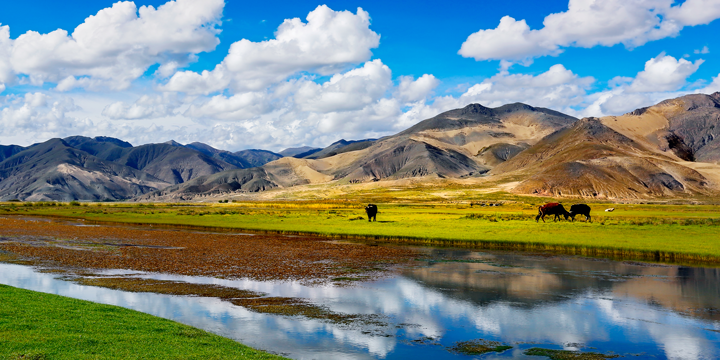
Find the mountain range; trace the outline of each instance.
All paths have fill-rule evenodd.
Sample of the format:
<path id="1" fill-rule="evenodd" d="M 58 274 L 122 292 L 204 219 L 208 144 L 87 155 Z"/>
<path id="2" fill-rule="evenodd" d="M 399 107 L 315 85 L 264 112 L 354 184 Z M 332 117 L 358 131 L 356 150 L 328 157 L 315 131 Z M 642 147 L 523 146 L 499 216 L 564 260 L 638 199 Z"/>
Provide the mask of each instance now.
<path id="1" fill-rule="evenodd" d="M 254 192 L 312 184 L 349 185 L 380 181 L 458 179 L 465 181 L 491 181 L 504 184 L 504 189 L 523 194 L 615 199 L 710 196 L 720 191 L 720 92 L 711 95 L 695 94 L 672 99 L 619 116 L 579 119 L 553 110 L 517 103 L 491 108 L 476 104 L 445 112 L 393 135 L 378 139 L 340 140 L 325 148 L 290 148 L 277 153 L 264 150 L 223 151 L 198 142 L 185 145 L 174 142 L 136 146 L 115 138 L 73 136 L 24 147 L 15 145 L 0 146 L 0 200 L 103 200 L 176 201 Z"/>

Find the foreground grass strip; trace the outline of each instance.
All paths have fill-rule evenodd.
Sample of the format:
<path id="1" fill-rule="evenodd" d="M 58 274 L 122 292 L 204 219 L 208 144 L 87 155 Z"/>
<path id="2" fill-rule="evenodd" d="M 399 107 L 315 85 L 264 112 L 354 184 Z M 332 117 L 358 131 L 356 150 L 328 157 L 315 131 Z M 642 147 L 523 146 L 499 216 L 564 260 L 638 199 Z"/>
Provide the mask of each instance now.
<path id="1" fill-rule="evenodd" d="M 621 357 L 619 355 L 614 354 L 608 355 L 597 353 L 572 351 L 562 350 L 555 350 L 540 348 L 531 348 L 524 352 L 525 355 L 538 356 L 545 356 L 552 360 L 601 360 Z"/>
<path id="2" fill-rule="evenodd" d="M 456 342 L 453 346 L 448 348 L 449 351 L 465 355 L 480 355 L 491 352 L 502 352 L 512 348 L 512 347 L 499 342 L 480 339 L 475 340 Z"/>
<path id="3" fill-rule="evenodd" d="M 277 356 L 253 349 L 231 340 L 188 326 L 124 308 L 100 304 L 0 285 L 0 359 L 212 359 L 283 359 Z"/>

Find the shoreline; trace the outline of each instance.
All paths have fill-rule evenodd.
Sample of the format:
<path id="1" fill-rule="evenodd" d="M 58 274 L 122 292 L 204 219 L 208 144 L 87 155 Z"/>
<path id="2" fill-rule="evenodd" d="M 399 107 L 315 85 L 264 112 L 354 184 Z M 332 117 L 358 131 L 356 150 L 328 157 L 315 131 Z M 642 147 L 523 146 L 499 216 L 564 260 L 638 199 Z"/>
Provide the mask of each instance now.
<path id="1" fill-rule="evenodd" d="M 555 254 L 580 256 L 620 261 L 635 260 L 633 261 L 659 262 L 677 265 L 720 267 L 720 256 L 676 252 L 657 250 L 628 249 L 616 247 L 577 245 L 563 245 L 538 242 L 525 242 L 506 240 L 465 240 L 445 238 L 425 238 L 413 236 L 399 236 L 328 233 L 317 231 L 279 230 L 245 228 L 228 226 L 224 227 L 167 223 L 155 222 L 133 222 L 118 220 L 97 220 L 84 217 L 61 215 L 33 215 L 6 215 L 10 217 L 36 217 L 63 220 L 75 220 L 82 221 L 90 225 L 111 225 L 149 227 L 157 229 L 170 230 L 174 229 L 181 230 L 204 231 L 224 233 L 235 233 L 239 232 L 252 234 L 273 235 L 308 236 L 339 240 L 347 240 L 365 242 L 378 242 L 389 245 L 411 245 L 448 247 L 484 250 L 494 250 L 528 252 L 543 252 Z"/>

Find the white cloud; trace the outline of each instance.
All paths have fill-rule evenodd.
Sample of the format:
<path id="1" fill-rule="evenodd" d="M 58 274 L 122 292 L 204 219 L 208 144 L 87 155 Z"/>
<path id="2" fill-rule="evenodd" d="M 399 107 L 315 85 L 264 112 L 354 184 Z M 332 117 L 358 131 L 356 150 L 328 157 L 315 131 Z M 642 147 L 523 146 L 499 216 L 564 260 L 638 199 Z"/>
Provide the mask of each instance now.
<path id="1" fill-rule="evenodd" d="M 677 59 L 662 53 L 656 57 L 647 61 L 644 70 L 639 72 L 627 90 L 633 92 L 648 92 L 671 91 L 677 90 L 686 84 L 686 79 L 695 72 L 704 61 L 701 59 L 697 60 L 693 63 L 684 59 Z"/>
<path id="2" fill-rule="evenodd" d="M 190 0 L 168 1 L 156 9 L 151 6 L 143 6 L 138 9 L 133 2 L 118 2 L 88 18 L 70 34 L 62 28 L 46 34 L 30 31 L 13 40 L 9 38 L 9 27 L 0 27 L 0 82 L 8 82 L 7 76 L 26 75 L 32 84 L 39 85 L 45 82 L 59 82 L 57 90 L 62 91 L 77 87 L 125 89 L 153 64 L 186 63 L 194 59 L 193 54 L 214 49 L 219 42 L 215 25 L 219 23 L 224 5 L 223 0 L 194 1 Z"/>
<path id="3" fill-rule="evenodd" d="M 142 95 L 134 104 L 130 105 L 123 102 L 115 102 L 105 107 L 102 111 L 102 115 L 114 120 L 123 119 L 132 120 L 163 117 L 173 115 L 173 111 L 181 104 L 173 93 L 167 93 L 159 95 L 152 96 L 150 95 Z"/>
<path id="4" fill-rule="evenodd" d="M 371 50 L 379 45 L 380 36 L 370 29 L 370 18 L 368 13 L 358 7 L 356 15 L 348 11 L 335 11 L 322 4 L 308 14 L 306 24 L 297 18 L 285 20 L 278 28 L 275 34 L 275 39 L 259 42 L 252 42 L 246 39 L 233 43 L 226 58 L 213 70 L 200 73 L 185 71 L 175 74 L 162 89 L 169 91 L 178 91 L 196 94 L 206 94 L 218 91 L 230 86 L 236 91 L 259 90 L 280 82 L 301 71 L 307 71 L 325 75 L 331 75 L 352 65 L 367 61 L 372 55 Z"/>
<path id="5" fill-rule="evenodd" d="M 698 49 L 694 50 L 694 54 L 708 54 L 709 52 L 709 48 L 706 46 L 705 45 L 702 49 Z"/>
<path id="6" fill-rule="evenodd" d="M 720 92 L 720 74 L 719 74 L 715 77 L 713 77 L 712 82 L 706 86 L 702 88 L 697 90 L 696 92 L 707 94 L 711 94 L 715 92 Z"/>
<path id="7" fill-rule="evenodd" d="M 374 60 L 366 63 L 361 67 L 342 74 L 336 74 L 327 82 L 320 84 L 310 81 L 304 81 L 294 96 L 294 100 L 300 111 L 317 112 L 323 113 L 361 109 L 375 102 L 386 94 L 392 85 L 390 69 L 379 60 Z"/>
<path id="8" fill-rule="evenodd" d="M 581 77 L 559 64 L 551 67 L 545 72 L 535 76 L 526 74 L 510 74 L 502 72 L 471 87 L 459 97 L 459 104 L 467 104 L 471 102 L 479 102 L 486 106 L 495 107 L 514 102 L 522 102 L 534 106 L 544 107 L 556 109 L 562 109 L 582 103 L 587 90 L 596 81 L 591 77 Z"/>
<path id="9" fill-rule="evenodd" d="M 219 95 L 213 96 L 210 100 L 198 105 L 192 105 L 185 111 L 184 115 L 192 118 L 199 119 L 209 118 L 215 120 L 230 120 L 234 121 L 251 119 L 266 113 L 272 111 L 270 104 L 272 94 L 265 92 L 245 92 L 228 97 L 224 95 Z"/>
<path id="10" fill-rule="evenodd" d="M 544 20 L 542 29 L 532 31 L 523 19 L 518 21 L 508 15 L 502 18 L 497 28 L 481 30 L 470 35 L 462 45 L 459 54 L 465 57 L 471 57 L 477 60 L 501 60 L 526 61 L 534 57 L 557 54 L 562 51 L 562 47 L 577 47 L 610 46 L 623 43 L 628 49 L 640 46 L 647 42 L 677 35 L 683 27 L 706 24 L 720 17 L 720 3 L 714 0 L 687 0 L 681 4 L 674 4 L 674 0 L 570 0 L 567 11 L 548 15 Z"/>
<path id="11" fill-rule="evenodd" d="M 9 97 L 9 106 L 4 106 L 0 112 L 0 137 L 15 136 L 22 134 L 31 134 L 35 138 L 43 138 L 43 140 L 73 131 L 81 131 L 88 123 L 79 122 L 65 114 L 78 109 L 71 98 L 65 97 L 52 100 L 48 95 L 41 93 L 27 93 L 22 97 Z"/>
<path id="12" fill-rule="evenodd" d="M 431 74 L 426 74 L 415 80 L 410 76 L 401 76 L 399 86 L 398 84 L 397 96 L 401 101 L 408 102 L 416 102 L 427 98 L 440 83 L 440 81 Z"/>
<path id="13" fill-rule="evenodd" d="M 610 89 L 597 92 L 586 97 L 586 107 L 574 114 L 578 116 L 595 116 L 620 115 L 642 107 L 650 106 L 666 99 L 682 96 L 691 92 L 697 92 L 709 94 L 720 89 L 720 81 L 716 77 L 712 83 L 701 89 L 692 90 L 688 89 L 687 78 L 696 72 L 703 62 L 702 58 L 693 62 L 683 59 L 677 59 L 663 53 L 647 61 L 644 70 L 639 72 L 634 78 L 624 77 L 617 77 L 609 81 Z"/>

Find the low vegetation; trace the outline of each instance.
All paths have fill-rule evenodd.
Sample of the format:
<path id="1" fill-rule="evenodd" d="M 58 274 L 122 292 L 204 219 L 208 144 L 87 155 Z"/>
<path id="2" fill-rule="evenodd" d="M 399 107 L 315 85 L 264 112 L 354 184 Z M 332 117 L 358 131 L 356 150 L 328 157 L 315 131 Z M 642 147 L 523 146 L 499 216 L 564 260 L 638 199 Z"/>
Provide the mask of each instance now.
<path id="1" fill-rule="evenodd" d="M 480 339 L 457 342 L 453 346 L 448 348 L 449 351 L 460 354 L 467 355 L 480 355 L 492 352 L 502 352 L 512 348 L 512 346 L 506 345 L 499 342 Z"/>
<path id="2" fill-rule="evenodd" d="M 315 235 L 343 239 L 366 239 L 410 243 L 517 250 L 550 251 L 593 256 L 693 263 L 720 263 L 720 239 L 716 236 L 720 222 L 720 205 L 598 204 L 591 204 L 593 223 L 584 222 L 581 216 L 573 223 L 567 221 L 536 223 L 534 219 L 541 199 L 535 199 L 536 203 L 492 199 L 492 203 L 501 206 L 483 206 L 480 200 L 459 203 L 379 204 L 378 222 L 371 223 L 357 218 L 364 218 L 364 203 L 345 201 L 241 202 L 216 204 L 129 204 L 121 203 L 68 205 L 60 203 L 41 206 L 20 206 L 10 203 L 0 205 L 0 215 L 40 215 L 84 219 L 88 221 L 181 226 L 190 229 L 242 230 L 263 233 L 275 233 L 297 235 Z M 606 207 L 615 207 L 615 212 L 603 212 Z"/>
<path id="3" fill-rule="evenodd" d="M 621 357 L 619 355 L 613 354 L 608 355 L 599 353 L 589 352 L 585 352 L 562 350 L 558 350 L 539 348 L 532 348 L 524 351 L 524 355 L 539 356 L 543 356 L 553 360 L 601 360 Z"/>
<path id="4" fill-rule="evenodd" d="M 281 357 L 258 351 L 236 342 L 192 327 L 124 308 L 100 304 L 0 285 L 0 359 L 201 359 L 282 359 Z"/>

